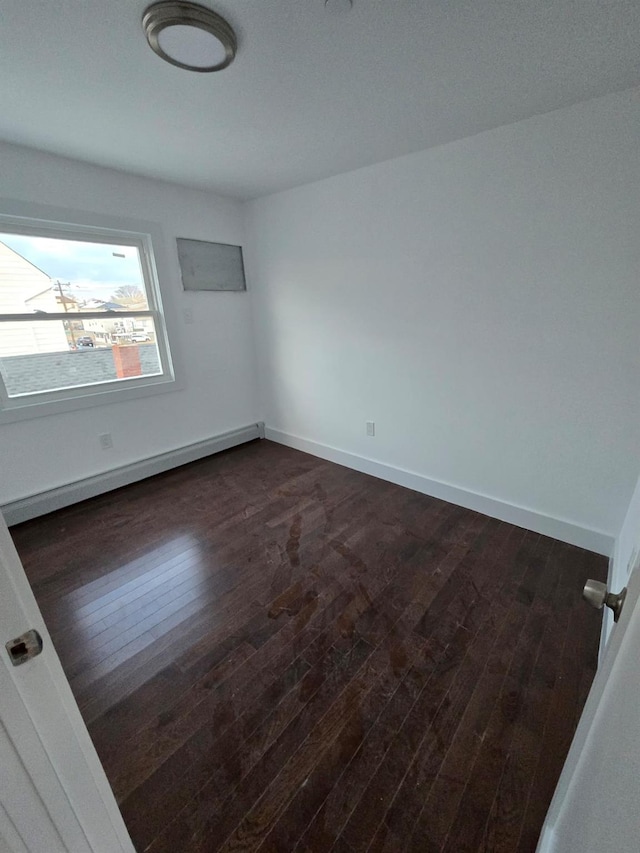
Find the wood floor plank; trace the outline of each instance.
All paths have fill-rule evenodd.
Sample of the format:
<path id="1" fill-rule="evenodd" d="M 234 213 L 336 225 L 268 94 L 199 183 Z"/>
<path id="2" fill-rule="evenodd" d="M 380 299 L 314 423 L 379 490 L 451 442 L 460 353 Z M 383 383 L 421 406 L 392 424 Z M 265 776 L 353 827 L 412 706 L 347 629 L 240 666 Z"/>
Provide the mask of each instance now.
<path id="1" fill-rule="evenodd" d="M 400 849 L 432 851 L 440 850 L 455 819 L 466 784 L 486 736 L 496 697 L 502 695 L 504 682 L 515 652 L 514 639 L 517 626 L 522 625 L 523 607 L 522 602 L 514 601 L 509 604 L 509 597 L 503 597 L 503 606 L 509 606 L 509 615 L 500 633 L 496 634 L 494 642 L 483 669 L 478 675 L 473 692 L 467 704 L 461 721 L 430 789 L 424 799 L 420 816 L 408 840 L 400 845 Z M 558 565 L 552 562 L 553 550 L 549 556 L 548 565 L 552 575 L 557 573 Z M 513 578 L 516 573 L 511 570 L 510 574 Z M 378 848 L 387 848 L 386 843 Z M 548 586 L 544 593 L 549 593 Z M 523 561 L 518 562 L 522 567 Z"/>
<path id="2" fill-rule="evenodd" d="M 249 851 L 264 853 L 480 853 L 533 853 L 544 816 L 597 665 L 598 617 L 580 602 L 585 577 L 605 579 L 606 559 L 267 441 L 256 441 L 12 528 L 12 533 L 62 662 L 139 853 L 205 853 Z"/>
<path id="3" fill-rule="evenodd" d="M 347 842 L 356 850 L 366 850 L 387 810 L 393 802 L 396 793 L 424 740 L 432 732 L 437 733 L 437 723 L 443 702 L 457 679 L 474 645 L 479 646 L 482 655 L 483 643 L 488 643 L 495 628 L 495 617 L 492 613 L 492 600 L 480 597 L 477 605 L 468 611 L 467 619 L 460 625 L 465 631 L 459 635 L 458 648 L 452 646 L 445 665 L 423 689 L 385 758 L 342 831 Z M 460 587 L 464 589 L 464 575 L 462 571 Z M 471 667 L 477 667 L 477 662 L 471 659 Z"/>
<path id="4" fill-rule="evenodd" d="M 219 811 L 225 815 L 226 823 L 223 824 L 222 828 L 218 825 L 219 821 L 210 826 L 205 825 L 202 831 L 206 839 L 206 844 L 210 843 L 211 836 L 214 832 L 221 834 L 226 831 L 225 828 L 231 820 L 230 815 L 234 813 L 232 809 L 230 813 L 224 806 L 221 806 Z M 251 801 L 251 797 L 255 797 L 256 790 L 249 780 L 245 786 L 246 789 L 245 794 L 247 802 Z M 462 530 L 468 522 L 468 515 L 463 512 L 457 512 L 458 526 L 462 525 Z M 339 619 L 335 623 L 338 633 L 331 638 L 334 639 L 344 634 L 344 628 L 343 621 Z M 231 795 L 234 809 L 241 812 L 239 806 L 237 793 L 233 792 Z M 271 761 L 269 756 L 264 756 L 268 767 L 271 768 L 268 773 L 273 772 L 273 768 L 277 769 L 277 763 Z M 352 641 L 341 644 L 345 654 L 349 653 L 352 646 Z M 310 713 L 316 713 L 324 707 L 316 700 L 316 706 Z M 293 732 L 299 732 L 301 724 L 297 719 Z M 445 520 L 448 529 L 452 530 L 450 522 Z M 375 607 L 376 602 L 371 602 L 371 607 Z M 285 737 L 284 745 L 286 748 L 287 740 Z M 423 579 L 428 585 L 428 578 Z M 313 721 L 313 716 L 310 716 L 310 720 Z M 254 771 L 250 767 L 252 774 Z"/>
<path id="5" fill-rule="evenodd" d="M 418 680 L 402 682 L 386 707 L 381 709 L 380 716 L 350 764 L 346 767 L 332 791 L 315 816 L 304 836 L 301 845 L 317 850 L 328 849 L 334 841 L 350 812 L 356 803 L 355 798 L 375 773 L 388 744 L 399 729 L 419 691 L 423 681 Z M 418 644 L 410 662 L 414 673 L 421 668 L 421 659 L 426 648 L 433 648 L 433 637 L 427 637 L 432 643 L 423 642 Z M 436 620 L 431 623 L 440 627 L 448 621 L 454 627 L 460 615 L 453 602 L 451 607 Z M 458 553 L 458 562 L 462 563 L 469 558 L 470 550 Z M 495 535 L 487 539 L 485 547 L 492 548 L 497 544 Z M 402 643 L 407 656 L 407 635 L 402 633 Z M 422 602 L 425 610 L 430 604 L 426 597 Z M 500 527 L 499 522 L 493 525 L 494 534 Z M 408 636 L 418 639 L 418 635 L 409 631 Z M 405 660 L 400 656 L 400 665 Z M 509 535 L 506 527 L 503 532 Z M 423 663 L 422 672 L 426 673 Z"/>
<path id="6" fill-rule="evenodd" d="M 417 749 L 397 790 L 385 817 L 384 845 L 377 844 L 382 850 L 403 849 L 408 843 L 414 826 L 456 736 L 479 681 L 497 647 L 508 647 L 522 625 L 518 620 L 519 613 L 506 607 L 502 592 L 502 581 L 513 577 L 513 572 L 499 572 L 495 564 L 505 558 L 507 552 L 519 553 L 513 548 L 524 541 L 522 535 L 508 536 L 497 553 L 480 556 L 473 565 L 473 579 L 478 595 L 487 598 L 491 603 L 485 622 L 479 626 L 476 636 L 460 666 L 456 677 Z M 474 600 L 472 605 L 476 616 L 482 612 Z M 518 533 L 511 528 L 510 533 Z"/>
<path id="7" fill-rule="evenodd" d="M 360 747 L 370 728 L 378 722 L 385 701 L 395 694 L 400 683 L 411 666 L 416 663 L 424 648 L 424 642 L 418 643 L 408 651 L 406 641 L 387 645 L 387 652 L 391 666 L 387 664 L 378 681 L 352 712 L 339 735 L 304 781 L 300 790 L 259 848 L 266 850 L 293 849 L 298 838 L 322 801 L 329 793 L 334 781 L 335 766 L 348 765 L 353 755 Z M 346 787 L 344 780 L 339 780 L 338 785 L 341 789 Z M 272 798 L 283 800 L 282 793 L 278 796 L 272 793 Z M 398 714 L 397 702 L 392 709 Z M 284 783 L 280 780 L 280 790 Z"/>
<path id="8" fill-rule="evenodd" d="M 554 589 L 547 595 L 539 594 L 536 598 L 536 609 L 547 616 L 544 632 L 533 671 L 518 713 L 512 742 L 485 829 L 480 850 L 511 851 L 517 847 L 537 763 L 543 731 L 545 726 L 558 670 L 559 658 L 554 652 L 562 643 L 569 618 L 565 608 L 558 607 L 555 597 L 562 588 L 563 561 L 557 559 L 563 550 L 556 546 L 549 562 L 557 579 Z"/>
<path id="9" fill-rule="evenodd" d="M 232 709 L 239 703 L 234 699 L 239 696 L 243 704 L 250 705 L 274 678 L 272 673 L 281 671 L 295 659 L 298 648 L 293 642 L 295 631 L 295 621 L 292 630 L 287 630 L 285 643 L 280 638 L 264 645 L 257 651 L 248 643 L 249 654 L 241 656 L 239 665 L 234 668 L 228 666 L 222 678 L 219 664 L 182 693 L 176 702 L 158 718 L 154 718 L 146 727 L 137 731 L 126 753 L 126 760 L 119 762 L 120 771 L 113 770 L 113 784 L 118 796 L 123 796 L 143 782 L 148 772 L 152 771 L 187 740 L 192 733 L 214 720 L 219 733 L 224 730 L 224 720 L 233 721 Z M 332 601 L 340 595 L 337 585 L 331 592 Z M 311 600 L 315 605 L 317 596 Z"/>
<path id="10" fill-rule="evenodd" d="M 546 620 L 542 614 L 531 609 L 521 615 L 523 626 L 518 638 L 505 680 L 495 703 L 482 744 L 466 785 L 454 823 L 442 848 L 443 853 L 464 850 L 475 850 L 479 846 L 514 735 L 514 724 L 524 699 L 526 685 L 537 656 L 537 650 L 543 636 Z M 540 580 L 550 544 L 548 540 L 539 543 L 539 547 L 533 555 L 531 566 L 518 590 L 515 603 L 529 609 Z"/>

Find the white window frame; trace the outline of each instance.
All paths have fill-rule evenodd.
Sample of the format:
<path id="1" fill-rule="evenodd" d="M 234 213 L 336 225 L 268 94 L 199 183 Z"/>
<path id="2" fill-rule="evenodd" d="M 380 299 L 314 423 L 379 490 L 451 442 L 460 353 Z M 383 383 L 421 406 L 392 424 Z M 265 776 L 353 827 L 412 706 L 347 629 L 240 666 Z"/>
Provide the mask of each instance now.
<path id="1" fill-rule="evenodd" d="M 46 219 L 41 215 L 21 215 L 23 210 L 35 213 L 36 206 L 14 204 L 10 208 L 15 213 L 7 214 L 0 211 L 0 232 L 134 246 L 139 250 L 147 299 L 148 311 L 122 311 L 122 316 L 149 316 L 154 320 L 156 342 L 162 373 L 157 375 L 145 376 L 39 392 L 9 398 L 0 375 L 0 424 L 134 399 L 177 389 L 183 386 L 176 364 L 175 338 L 171 331 L 167 308 L 167 288 L 160 287 L 162 279 L 168 279 L 164 254 L 164 240 L 160 227 L 153 223 L 47 208 L 37 207 L 37 213 L 46 212 Z M 68 313 L 59 312 L 45 316 L 30 314 L 0 314 L 0 335 L 3 322 L 28 321 L 48 322 L 71 319 Z M 74 312 L 72 319 L 105 319 L 105 312 Z"/>

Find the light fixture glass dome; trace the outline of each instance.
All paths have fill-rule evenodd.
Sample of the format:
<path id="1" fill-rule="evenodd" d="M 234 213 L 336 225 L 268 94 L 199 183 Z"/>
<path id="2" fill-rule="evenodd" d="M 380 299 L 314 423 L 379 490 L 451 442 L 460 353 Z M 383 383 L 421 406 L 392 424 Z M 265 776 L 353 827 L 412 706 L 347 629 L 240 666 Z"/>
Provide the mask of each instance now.
<path id="1" fill-rule="evenodd" d="M 172 64 L 182 68 L 199 72 L 211 72 L 220 70 L 228 66 L 234 59 L 237 47 L 235 33 L 226 21 L 210 9 L 188 2 L 166 0 L 148 7 L 143 16 L 142 23 L 149 45 L 161 57 Z"/>

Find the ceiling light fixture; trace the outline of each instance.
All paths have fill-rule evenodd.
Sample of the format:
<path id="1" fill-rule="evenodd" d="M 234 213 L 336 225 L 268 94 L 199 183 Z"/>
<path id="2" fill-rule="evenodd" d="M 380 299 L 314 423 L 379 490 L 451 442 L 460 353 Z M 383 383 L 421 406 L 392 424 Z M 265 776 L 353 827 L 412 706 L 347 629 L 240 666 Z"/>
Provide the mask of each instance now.
<path id="1" fill-rule="evenodd" d="M 148 43 L 155 53 L 168 62 L 181 68 L 198 72 L 212 72 L 224 69 L 233 61 L 237 48 L 236 36 L 231 26 L 221 17 L 210 9 L 191 2 L 166 0 L 147 7 L 143 15 L 142 24 Z"/>

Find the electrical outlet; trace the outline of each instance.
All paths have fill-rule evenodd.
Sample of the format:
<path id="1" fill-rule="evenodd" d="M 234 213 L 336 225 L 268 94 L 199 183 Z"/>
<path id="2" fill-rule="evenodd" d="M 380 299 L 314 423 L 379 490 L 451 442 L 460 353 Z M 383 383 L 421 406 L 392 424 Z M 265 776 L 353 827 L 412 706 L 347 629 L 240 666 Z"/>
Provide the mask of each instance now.
<path id="1" fill-rule="evenodd" d="M 185 324 L 193 324 L 194 320 L 193 309 L 191 308 L 183 308 L 183 318 Z"/>
<path id="2" fill-rule="evenodd" d="M 110 433 L 106 433 L 98 436 L 101 449 L 105 450 L 113 448 L 113 444 L 112 437 Z"/>
<path id="3" fill-rule="evenodd" d="M 366 422 L 366 435 L 370 437 L 374 437 L 375 435 L 375 423 L 373 422 Z"/>

